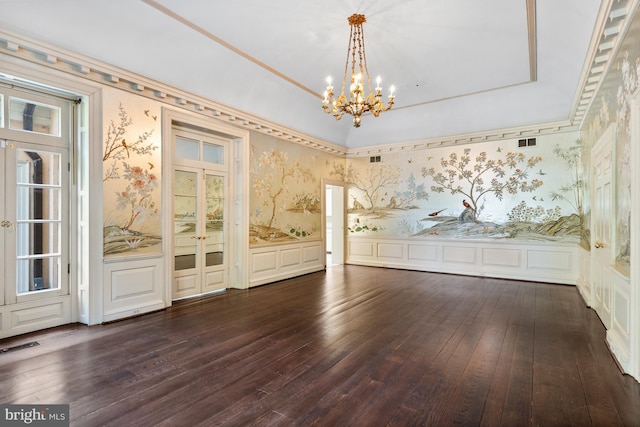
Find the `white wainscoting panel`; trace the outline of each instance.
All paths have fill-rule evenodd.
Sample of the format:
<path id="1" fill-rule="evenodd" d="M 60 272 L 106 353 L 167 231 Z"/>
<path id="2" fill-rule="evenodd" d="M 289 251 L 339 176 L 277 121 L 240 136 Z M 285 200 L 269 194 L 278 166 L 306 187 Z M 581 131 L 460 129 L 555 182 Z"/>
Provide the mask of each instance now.
<path id="1" fill-rule="evenodd" d="M 323 247 L 323 241 L 319 240 L 306 242 L 255 246 L 250 248 L 250 272 L 249 287 L 256 286 L 313 272 L 323 270 L 326 262 Z"/>
<path id="2" fill-rule="evenodd" d="M 375 243 L 370 241 L 353 241 L 349 238 L 348 245 L 348 252 L 354 256 L 373 257 L 374 255 L 374 247 Z"/>
<path id="3" fill-rule="evenodd" d="M 284 268 L 301 265 L 301 248 L 288 248 L 280 252 L 281 263 L 281 267 Z"/>
<path id="4" fill-rule="evenodd" d="M 104 310 L 103 321 L 110 321 L 164 308 L 169 305 L 164 299 L 165 291 L 163 281 L 163 258 L 146 258 L 135 260 L 108 260 L 104 266 Z"/>
<path id="5" fill-rule="evenodd" d="M 0 307 L 0 338 L 4 338 L 17 335 L 70 323 L 71 321 L 71 310 L 70 306 L 72 298 L 68 295 L 49 298 L 18 303 Z"/>
<path id="6" fill-rule="evenodd" d="M 592 300 L 591 267 L 591 255 L 589 251 L 582 247 L 578 247 L 578 259 L 579 267 L 578 272 L 577 287 L 585 303 L 588 307 L 592 307 Z"/>
<path id="7" fill-rule="evenodd" d="M 631 368 L 630 362 L 631 346 L 631 323 L 630 319 L 631 307 L 631 287 L 629 277 L 624 275 L 619 271 L 610 266 L 607 276 L 611 283 L 611 289 L 610 312 L 611 316 L 610 323 L 610 327 L 607 331 L 607 342 L 611 350 L 624 372 L 629 372 Z"/>
<path id="8" fill-rule="evenodd" d="M 455 264 L 476 264 L 476 254 L 478 248 L 474 247 L 455 246 L 449 245 L 444 245 L 442 248 L 443 256 L 442 258 L 444 263 Z"/>
<path id="9" fill-rule="evenodd" d="M 305 246 L 302 248 L 303 264 L 307 265 L 310 264 L 317 265 L 318 261 L 323 259 L 322 245 L 312 245 L 308 246 Z"/>
<path id="10" fill-rule="evenodd" d="M 576 285 L 578 273 L 578 246 L 574 244 L 564 244 L 552 242 L 511 242 L 488 240 L 477 240 L 443 239 L 433 238 L 428 240 L 404 239 L 380 239 L 356 236 L 349 236 L 348 245 L 347 264 L 354 264 L 481 276 Z"/>
<path id="11" fill-rule="evenodd" d="M 268 274 L 268 272 L 276 272 L 278 267 L 277 264 L 277 258 L 278 252 L 275 250 L 271 250 L 269 251 L 258 251 L 252 252 L 251 257 L 251 270 L 252 276 L 262 274 Z"/>
<path id="12" fill-rule="evenodd" d="M 486 266 L 510 267 L 521 268 L 521 251 L 512 249 L 488 248 L 482 248 L 482 264 Z"/>
<path id="13" fill-rule="evenodd" d="M 414 261 L 419 262 L 426 261 L 437 262 L 439 259 L 439 245 L 417 244 L 412 244 L 410 243 L 407 245 L 408 249 L 408 261 L 410 262 Z"/>
<path id="14" fill-rule="evenodd" d="M 393 243 L 380 243 L 378 246 L 378 256 L 381 258 L 400 259 L 404 259 L 404 251 L 405 245 Z"/>

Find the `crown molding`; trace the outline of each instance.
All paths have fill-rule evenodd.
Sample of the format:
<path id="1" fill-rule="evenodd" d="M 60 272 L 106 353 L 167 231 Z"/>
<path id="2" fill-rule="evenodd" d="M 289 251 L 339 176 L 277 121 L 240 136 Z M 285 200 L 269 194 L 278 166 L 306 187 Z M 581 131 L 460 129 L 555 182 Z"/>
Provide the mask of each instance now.
<path id="1" fill-rule="evenodd" d="M 640 0 L 603 0 L 600 9 L 569 119 L 565 121 L 539 124 L 432 138 L 420 140 L 351 149 L 309 136 L 262 118 L 234 108 L 101 62 L 8 32 L 0 31 L 0 53 L 14 57 L 87 80 L 123 90 L 237 126 L 251 131 L 258 132 L 342 157 L 354 157 L 365 156 L 375 153 L 387 153 L 484 142 L 575 131 L 580 129 L 593 103 L 594 97 L 612 63 Z"/>
<path id="2" fill-rule="evenodd" d="M 611 67 L 636 10 L 638 6 L 639 0 L 606 0 L 601 3 L 600 10 L 594 28 L 592 40 L 582 69 L 582 73 L 571 112 L 570 121 L 575 125 L 582 127 L 584 121 L 593 105 L 594 99 L 603 83 L 605 77 Z"/>
<path id="3" fill-rule="evenodd" d="M 287 141 L 343 157 L 347 155 L 348 149 L 329 142 L 309 136 L 265 119 L 180 89 L 110 65 L 33 40 L 8 32 L 0 31 L 0 54 L 6 55 L 62 72 L 83 79 L 93 81 L 105 86 L 112 87 L 152 99 L 162 103 L 190 111 L 252 131 L 259 132 Z"/>
<path id="4" fill-rule="evenodd" d="M 578 131 L 579 127 L 568 121 L 553 122 L 528 126 L 523 126 L 511 128 L 506 128 L 480 132 L 463 134 L 432 138 L 410 142 L 385 145 L 378 145 L 349 150 L 347 157 L 350 158 L 368 156 L 372 154 L 393 153 L 408 151 L 430 149 L 442 147 L 473 144 L 478 143 L 524 138 Z"/>

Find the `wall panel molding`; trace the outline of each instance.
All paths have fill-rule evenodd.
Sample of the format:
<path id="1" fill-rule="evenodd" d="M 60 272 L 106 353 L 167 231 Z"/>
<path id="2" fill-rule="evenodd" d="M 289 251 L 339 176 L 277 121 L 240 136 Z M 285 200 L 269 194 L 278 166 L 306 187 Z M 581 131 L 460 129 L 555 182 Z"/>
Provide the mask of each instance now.
<path id="1" fill-rule="evenodd" d="M 313 241 L 287 244 L 269 245 L 260 245 L 250 248 L 249 277 L 249 286 L 252 287 L 322 270 L 325 268 L 326 261 L 323 241 L 317 240 Z"/>
<path id="2" fill-rule="evenodd" d="M 163 258 L 155 258 L 124 260 L 117 262 L 110 261 L 104 264 L 104 310 L 103 321 L 107 322 L 165 308 L 168 304 L 164 301 L 165 288 L 163 280 Z"/>
<path id="3" fill-rule="evenodd" d="M 349 237 L 346 263 L 351 264 L 459 274 L 575 285 L 578 278 L 578 245 L 571 244 L 527 242 L 517 243 L 485 240 L 481 241 L 472 240 L 468 241 L 445 239 L 416 240 L 412 239 L 381 239 L 361 237 Z"/>

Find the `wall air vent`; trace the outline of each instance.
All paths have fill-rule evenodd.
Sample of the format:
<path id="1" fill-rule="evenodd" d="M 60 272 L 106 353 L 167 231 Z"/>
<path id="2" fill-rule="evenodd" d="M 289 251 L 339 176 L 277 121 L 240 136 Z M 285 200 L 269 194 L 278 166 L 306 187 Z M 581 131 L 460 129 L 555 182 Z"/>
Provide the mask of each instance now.
<path id="1" fill-rule="evenodd" d="M 370 163 L 382 162 L 381 161 L 381 156 L 377 155 L 379 156 L 371 156 L 370 159 Z"/>
<path id="2" fill-rule="evenodd" d="M 519 139 L 518 142 L 518 147 L 525 147 L 532 146 L 536 146 L 536 138 L 530 138 L 526 139 Z"/>

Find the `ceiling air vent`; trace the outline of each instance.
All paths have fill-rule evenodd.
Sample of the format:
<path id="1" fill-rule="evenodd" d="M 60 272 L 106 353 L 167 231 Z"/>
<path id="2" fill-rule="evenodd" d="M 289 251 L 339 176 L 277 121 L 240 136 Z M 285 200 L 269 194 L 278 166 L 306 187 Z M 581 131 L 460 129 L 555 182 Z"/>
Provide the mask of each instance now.
<path id="1" fill-rule="evenodd" d="M 518 147 L 525 147 L 532 146 L 536 146 L 536 138 L 530 138 L 526 139 L 519 139 L 518 142 Z"/>
<path id="2" fill-rule="evenodd" d="M 371 156 L 370 159 L 370 163 L 382 162 L 381 161 L 381 156 L 377 155 L 379 156 Z"/>

